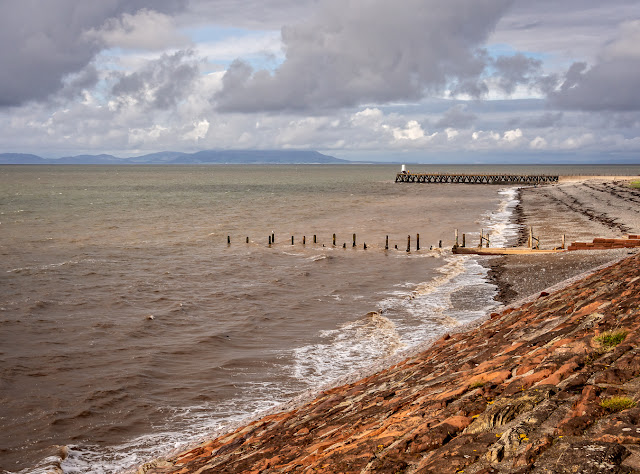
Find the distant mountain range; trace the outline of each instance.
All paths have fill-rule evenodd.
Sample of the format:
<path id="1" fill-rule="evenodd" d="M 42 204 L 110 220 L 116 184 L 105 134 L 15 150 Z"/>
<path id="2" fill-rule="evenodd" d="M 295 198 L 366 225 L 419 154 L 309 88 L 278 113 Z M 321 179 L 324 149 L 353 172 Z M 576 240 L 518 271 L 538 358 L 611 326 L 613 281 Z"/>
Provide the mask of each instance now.
<path id="1" fill-rule="evenodd" d="M 207 150 L 194 153 L 186 153 L 166 151 L 127 158 L 121 158 L 107 154 L 93 155 L 81 155 L 58 158 L 43 158 L 34 154 L 6 153 L 0 154 L 0 164 L 117 164 L 121 165 L 130 164 L 330 164 L 349 163 L 349 161 L 340 159 L 314 151 L 288 150 Z"/>

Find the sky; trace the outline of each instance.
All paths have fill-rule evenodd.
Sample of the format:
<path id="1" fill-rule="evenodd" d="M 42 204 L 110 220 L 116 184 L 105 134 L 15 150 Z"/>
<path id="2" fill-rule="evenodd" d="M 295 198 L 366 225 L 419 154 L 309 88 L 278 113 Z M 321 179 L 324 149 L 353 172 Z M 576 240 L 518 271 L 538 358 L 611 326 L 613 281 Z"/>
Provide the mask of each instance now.
<path id="1" fill-rule="evenodd" d="M 23 152 L 48 157 L 106 153 L 124 157 L 169 150 L 187 152 L 209 149 L 284 149 L 315 150 L 348 160 L 471 163 L 499 160 L 515 163 L 564 162 L 640 163 L 640 3 L 636 0 L 398 0 L 99 0 L 0 0 L 0 152 Z"/>

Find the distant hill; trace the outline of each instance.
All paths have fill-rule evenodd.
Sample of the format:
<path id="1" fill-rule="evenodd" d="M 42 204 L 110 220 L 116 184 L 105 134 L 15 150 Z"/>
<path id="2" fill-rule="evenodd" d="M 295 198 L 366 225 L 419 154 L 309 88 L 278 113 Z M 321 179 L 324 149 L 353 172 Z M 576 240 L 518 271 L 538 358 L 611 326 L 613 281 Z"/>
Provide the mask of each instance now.
<path id="1" fill-rule="evenodd" d="M 184 153 L 167 151 L 127 158 L 121 158 L 106 154 L 94 155 L 82 155 L 57 158 L 44 158 L 31 154 L 9 153 L 0 154 L 0 164 L 118 164 L 122 165 L 131 164 L 328 164 L 349 163 L 349 161 L 340 159 L 314 151 L 292 150 L 207 150 L 194 153 Z"/>

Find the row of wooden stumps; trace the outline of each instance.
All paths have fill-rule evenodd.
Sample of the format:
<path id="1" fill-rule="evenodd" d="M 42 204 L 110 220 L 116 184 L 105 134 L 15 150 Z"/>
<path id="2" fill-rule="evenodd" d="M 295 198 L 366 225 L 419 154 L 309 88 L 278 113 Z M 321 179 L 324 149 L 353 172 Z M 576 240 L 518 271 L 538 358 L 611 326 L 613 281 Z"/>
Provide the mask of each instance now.
<path id="1" fill-rule="evenodd" d="M 268 236 L 268 246 L 270 247 L 275 244 L 275 233 Z M 420 234 L 416 234 L 416 251 L 420 251 Z M 406 252 L 411 252 L 411 235 L 408 235 Z M 357 237 L 355 232 L 352 237 L 352 247 L 355 248 L 356 246 Z M 385 250 L 389 250 L 389 236 L 387 235 L 385 239 Z M 332 246 L 336 247 L 336 234 L 332 234 Z M 313 234 L 313 245 L 318 243 L 317 235 Z M 227 244 L 231 246 L 231 236 L 227 235 Z M 295 245 L 295 237 L 291 235 L 291 245 Z M 302 245 L 306 245 L 306 236 L 302 236 Z M 442 240 L 439 240 L 438 247 L 442 249 Z M 245 242 L 248 244 L 251 241 L 247 235 Z M 365 250 L 368 248 L 366 242 L 362 245 Z M 343 243 L 342 247 L 346 248 L 347 244 Z M 395 245 L 395 249 L 398 249 L 398 245 Z M 464 233 L 463 235 L 463 242 L 464 240 Z M 457 235 L 457 229 L 455 234 Z M 457 236 L 456 240 L 457 243 Z"/>

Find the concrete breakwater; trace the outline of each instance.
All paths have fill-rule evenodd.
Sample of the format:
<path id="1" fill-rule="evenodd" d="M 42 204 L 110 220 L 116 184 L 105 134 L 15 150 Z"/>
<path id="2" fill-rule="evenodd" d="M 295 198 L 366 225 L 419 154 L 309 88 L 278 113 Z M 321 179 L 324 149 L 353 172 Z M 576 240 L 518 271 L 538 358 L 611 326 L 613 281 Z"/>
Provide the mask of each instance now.
<path id="1" fill-rule="evenodd" d="M 640 389 L 640 255 L 634 255 L 553 293 L 542 292 L 536 300 L 496 313 L 473 329 L 441 337 L 430 348 L 370 377 L 322 392 L 313 401 L 286 412 L 272 414 L 172 458 L 149 463 L 139 469 L 140 473 L 176 473 L 375 472 L 403 473 L 640 472 L 640 409 L 637 405 Z"/>

